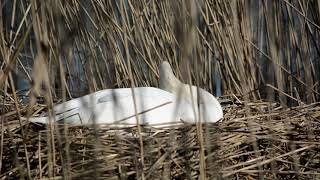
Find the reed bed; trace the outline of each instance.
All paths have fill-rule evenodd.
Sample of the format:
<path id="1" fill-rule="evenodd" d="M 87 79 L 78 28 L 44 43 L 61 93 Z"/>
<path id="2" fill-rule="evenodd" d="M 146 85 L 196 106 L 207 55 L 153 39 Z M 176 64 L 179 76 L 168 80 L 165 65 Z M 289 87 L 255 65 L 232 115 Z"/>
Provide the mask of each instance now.
<path id="1" fill-rule="evenodd" d="M 241 101 L 237 98 L 225 97 L 223 101 L 225 116 L 223 120 L 215 124 L 203 124 L 201 128 L 197 125 L 174 125 L 164 128 L 155 128 L 147 126 L 143 126 L 141 135 L 144 143 L 144 162 L 142 166 L 139 142 L 139 136 L 137 128 L 120 128 L 102 127 L 98 129 L 91 127 L 66 127 L 59 125 L 51 129 L 41 125 L 23 122 L 22 129 L 15 117 L 10 117 L 14 120 L 2 121 L 2 145 L 1 151 L 2 161 L 1 178 L 8 179 L 19 177 L 40 178 L 81 178 L 134 179 L 143 177 L 147 179 L 196 179 L 201 176 L 210 179 L 318 179 L 320 175 L 319 165 L 320 161 L 320 131 L 319 127 L 320 108 L 319 103 L 298 106 L 293 108 L 282 107 L 277 103 L 258 101 Z M 200 146 L 199 133 L 200 128 L 203 134 L 203 144 Z M 201 151 L 204 152 L 204 161 L 201 161 Z M 21 134 L 23 128 L 25 136 Z"/>
<path id="2" fill-rule="evenodd" d="M 56 178 L 155 179 L 216 179 L 319 179 L 319 107 L 320 71 L 319 54 L 320 4 L 317 0 L 303 1 L 298 0 L 222 1 L 203 0 L 169 1 L 125 0 L 121 1 L 77 0 L 70 1 L 54 0 L 23 0 L 19 1 L 0 1 L 0 103 L 1 124 L 0 175 L 2 179 L 21 178 Z M 51 108 L 54 104 L 102 89 L 143 86 L 158 86 L 158 64 L 164 60 L 169 61 L 173 68 L 175 75 L 185 83 L 197 85 L 218 96 L 231 94 L 220 99 L 224 108 L 225 117 L 221 122 L 211 125 L 173 125 L 169 128 L 156 129 L 151 127 L 114 129 L 109 127 L 76 127 L 29 124 L 25 119 Z"/>
<path id="3" fill-rule="evenodd" d="M 269 1 L 265 0 L 255 1 L 212 1 L 208 0 L 196 1 L 161 1 L 157 2 L 141 0 L 135 1 L 80 1 L 50 1 L 46 2 L 33 0 L 29 1 L 11 1 L 1 4 L 2 21 L 0 61 L 1 65 L 1 85 L 5 91 L 28 90 L 31 86 L 38 91 L 42 82 L 52 96 L 67 99 L 101 89 L 140 86 L 158 86 L 157 64 L 165 60 L 171 63 L 177 76 L 186 83 L 192 83 L 218 94 L 236 94 L 253 100 L 266 99 L 294 106 L 302 103 L 310 103 L 319 101 L 319 80 L 320 75 L 319 50 L 319 1 Z M 26 81 L 23 87 L 17 83 L 22 80 Z"/>

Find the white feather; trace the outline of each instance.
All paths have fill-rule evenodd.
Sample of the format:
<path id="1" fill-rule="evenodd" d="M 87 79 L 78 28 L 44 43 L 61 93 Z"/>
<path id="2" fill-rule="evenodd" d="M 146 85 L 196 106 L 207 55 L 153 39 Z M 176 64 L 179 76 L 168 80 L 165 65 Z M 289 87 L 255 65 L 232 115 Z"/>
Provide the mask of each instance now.
<path id="1" fill-rule="evenodd" d="M 160 124 L 185 122 L 194 123 L 195 118 L 189 115 L 187 111 L 192 111 L 192 105 L 188 100 L 179 99 L 171 93 L 160 89 L 149 87 L 140 87 L 138 88 L 126 88 L 102 90 L 85 96 L 68 101 L 54 106 L 54 117 L 55 121 L 63 121 L 69 124 L 78 125 L 105 124 L 111 124 L 115 126 L 129 126 L 136 125 L 135 106 L 140 124 L 146 124 L 155 125 Z M 32 117 L 29 121 L 43 123 L 49 123 L 49 116 L 43 117 Z M 132 92 L 134 92 L 136 103 L 136 107 L 134 104 L 133 96 Z"/>
<path id="2" fill-rule="evenodd" d="M 170 64 L 166 61 L 165 61 L 160 64 L 159 68 L 160 76 L 160 88 L 167 91 L 172 93 L 181 98 L 193 103 L 194 110 L 190 112 L 183 116 L 194 116 L 195 113 L 197 117 L 200 115 L 202 122 L 216 122 L 222 118 L 223 118 L 223 111 L 221 106 L 217 99 L 211 94 L 203 89 L 183 83 L 175 77 L 171 68 Z M 199 98 L 199 109 L 198 106 L 198 96 Z"/>

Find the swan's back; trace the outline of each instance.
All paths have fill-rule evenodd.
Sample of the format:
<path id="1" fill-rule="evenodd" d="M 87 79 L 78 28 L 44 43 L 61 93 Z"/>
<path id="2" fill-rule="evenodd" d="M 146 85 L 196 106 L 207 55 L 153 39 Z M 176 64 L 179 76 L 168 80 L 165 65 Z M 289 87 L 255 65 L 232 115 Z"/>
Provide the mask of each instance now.
<path id="1" fill-rule="evenodd" d="M 135 88 L 109 89 L 100 91 L 78 98 L 56 105 L 54 108 L 56 115 L 54 120 L 59 121 L 64 119 L 66 123 L 77 125 L 103 124 L 113 124 L 117 126 L 124 124 L 136 125 L 136 118 L 135 113 L 137 112 L 140 122 L 140 124 L 161 124 L 171 122 L 179 122 L 181 117 L 180 110 L 188 110 L 188 106 L 183 103 L 178 103 L 176 96 L 166 91 L 157 88 L 147 87 Z M 48 117 L 40 117 L 38 118 L 32 118 L 31 121 L 35 122 L 48 123 L 49 121 Z M 134 92 L 135 102 L 133 99 L 133 94 Z M 178 108 L 177 106 L 183 106 Z"/>
<path id="2" fill-rule="evenodd" d="M 96 114 L 101 114 L 96 119 L 96 123 L 103 123 L 108 118 L 111 120 L 110 123 L 119 123 L 136 124 L 136 119 L 135 112 L 137 112 L 141 124 L 158 124 L 170 122 L 179 121 L 180 115 L 179 108 L 177 109 L 175 108 L 176 104 L 176 97 L 172 94 L 163 90 L 155 88 L 150 88 L 142 87 L 140 88 L 134 88 L 135 102 L 131 93 L 132 90 L 129 88 L 130 91 L 129 96 L 123 96 L 120 91 L 116 91 L 114 95 L 118 99 L 115 101 L 109 101 L 110 98 L 106 96 L 99 99 L 97 104 L 95 108 Z"/>

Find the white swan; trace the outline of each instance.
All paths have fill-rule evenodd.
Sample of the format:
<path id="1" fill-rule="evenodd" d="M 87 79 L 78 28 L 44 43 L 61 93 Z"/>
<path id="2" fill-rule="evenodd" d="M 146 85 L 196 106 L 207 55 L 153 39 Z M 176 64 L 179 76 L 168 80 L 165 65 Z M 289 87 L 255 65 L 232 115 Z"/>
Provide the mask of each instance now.
<path id="1" fill-rule="evenodd" d="M 196 114 L 199 115 L 199 111 L 203 121 L 208 122 L 216 122 L 222 118 L 223 118 L 223 111 L 221 106 L 217 99 L 211 94 L 203 89 L 188 85 L 189 84 L 184 84 L 174 76 L 173 72 L 170 65 L 167 61 L 164 61 L 160 64 L 159 69 L 160 83 L 159 87 L 162 89 L 181 97 L 182 99 L 186 99 L 194 104 Z M 198 98 L 199 97 L 199 110 L 198 110 L 197 106 Z"/>
<path id="2" fill-rule="evenodd" d="M 199 110 L 197 107 L 197 92 L 198 88 L 194 86 L 190 86 L 182 83 L 175 77 L 168 62 L 164 62 L 159 66 L 160 76 L 160 89 L 149 87 L 110 89 L 98 91 L 88 95 L 65 102 L 54 106 L 54 114 L 52 120 L 59 122 L 63 121 L 69 124 L 78 125 L 105 124 L 116 126 L 132 126 L 136 125 L 136 119 L 135 112 L 137 112 L 139 123 L 143 125 L 162 126 L 163 124 L 185 122 L 190 123 L 194 123 L 198 122 L 199 113 L 202 122 L 215 122 L 222 118 L 223 114 L 221 106 L 214 96 L 204 90 L 199 88 Z M 31 117 L 29 121 L 43 123 L 50 123 L 49 115 L 42 117 Z M 132 91 L 135 95 L 136 107 L 134 103 Z"/>
<path id="3" fill-rule="evenodd" d="M 136 125 L 136 120 L 132 90 L 131 88 L 122 88 L 118 89 L 109 89 L 98 91 L 94 93 L 59 104 L 54 106 L 54 121 L 62 122 L 63 121 L 69 124 L 75 125 L 108 124 L 114 126 L 132 126 Z M 142 125 L 148 124 L 154 126 L 161 126 L 167 123 L 177 123 L 182 122 L 195 123 L 195 119 L 192 113 L 192 104 L 187 100 L 179 99 L 171 93 L 157 88 L 147 87 L 132 88 L 135 95 L 137 112 L 140 121 L 138 122 Z M 43 117 L 31 117 L 29 121 L 33 122 L 44 123 L 49 124 L 49 116 Z"/>

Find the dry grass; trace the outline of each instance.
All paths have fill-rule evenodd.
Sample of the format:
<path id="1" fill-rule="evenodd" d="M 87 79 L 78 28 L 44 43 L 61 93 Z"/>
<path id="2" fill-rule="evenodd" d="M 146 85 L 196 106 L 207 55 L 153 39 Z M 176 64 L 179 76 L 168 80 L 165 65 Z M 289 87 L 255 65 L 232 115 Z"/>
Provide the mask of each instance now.
<path id="1" fill-rule="evenodd" d="M 112 179 L 141 177 L 143 173 L 146 179 L 159 179 L 196 178 L 200 176 L 200 148 L 197 127 L 192 125 L 173 125 L 169 128 L 158 129 L 146 126 L 142 128 L 142 133 L 144 148 L 144 166 L 142 166 L 139 142 L 139 134 L 137 128 L 114 128 L 102 127 L 97 132 L 94 128 L 86 127 L 69 127 L 66 132 L 63 127 L 57 127 L 54 132 L 55 164 L 50 168 L 51 159 L 48 139 L 51 133 L 46 127 L 33 124 L 23 126 L 27 136 L 23 137 L 18 122 L 8 120 L 2 124 L 3 137 L 2 142 L 2 178 L 6 179 L 12 177 L 27 177 L 27 162 L 24 151 L 23 143 L 25 143 L 28 154 L 30 173 L 31 178 L 61 177 L 86 178 L 95 177 Z M 289 179 L 293 178 L 306 179 L 316 179 L 320 177 L 319 169 L 320 157 L 320 132 L 319 127 L 320 107 L 318 103 L 292 108 L 283 108 L 279 104 L 259 101 L 251 102 L 241 101 L 228 98 L 224 103 L 225 117 L 223 121 L 213 125 L 203 125 L 205 172 L 205 178 L 249 179 Z"/>
<path id="2" fill-rule="evenodd" d="M 48 0 L 45 4 L 42 0 L 0 1 L 0 92 L 1 136 L 0 165 L 1 177 L 26 177 L 30 179 L 34 177 L 104 177 L 115 178 L 138 177 L 142 179 L 162 178 L 203 178 L 208 177 L 262 179 L 286 178 L 315 179 L 319 178 L 319 168 L 318 139 L 320 72 L 319 54 L 320 5 L 318 1 L 283 0 L 275 1 L 264 0 L 256 1 L 213 1 L 209 0 L 163 1 L 132 0 L 128 1 L 76 1 Z M 195 84 L 211 92 L 236 95 L 225 99 L 231 100 L 224 104 L 226 115 L 224 121 L 214 126 L 176 126 L 173 130 L 145 128 L 122 129 L 120 133 L 116 133 L 107 128 L 100 129 L 77 127 L 42 127 L 31 124 L 27 127 L 22 117 L 28 117 L 43 110 L 43 104 L 51 111 L 54 103 L 101 89 L 140 86 L 158 86 L 158 74 L 157 65 L 165 59 L 172 64 L 175 74 L 185 82 Z M 33 87 L 28 92 L 28 106 L 21 102 L 21 88 L 17 82 L 23 76 Z M 260 99 L 266 99 L 270 102 L 279 103 L 268 103 Z M 241 102 L 233 97 L 241 98 Z M 221 80 L 221 91 L 219 86 Z"/>
<path id="3" fill-rule="evenodd" d="M 320 65 L 318 61 L 319 55 L 319 3 L 315 1 L 302 2 L 298 1 L 289 2 L 284 0 L 278 1 L 224 1 L 218 2 L 206 0 L 198 2 L 190 1 L 174 3 L 170 1 L 150 2 L 144 0 L 107 2 L 97 1 L 50 1 L 44 4 L 40 1 L 33 0 L 30 2 L 6 2 L 2 11 L 3 17 L 1 36 L 1 86 L 12 90 L 8 79 L 10 71 L 31 80 L 31 66 L 39 53 L 44 54 L 43 61 L 48 69 L 50 94 L 60 97 L 64 96 L 79 95 L 100 89 L 120 87 L 131 87 L 133 82 L 136 86 L 157 86 L 158 81 L 157 66 L 161 61 L 166 60 L 172 64 L 178 77 L 186 82 L 192 82 L 214 92 L 218 74 L 222 79 L 222 90 L 224 94 L 234 93 L 252 99 L 266 98 L 292 106 L 300 104 L 293 97 L 307 103 L 316 102 L 319 98 L 319 73 Z"/>

